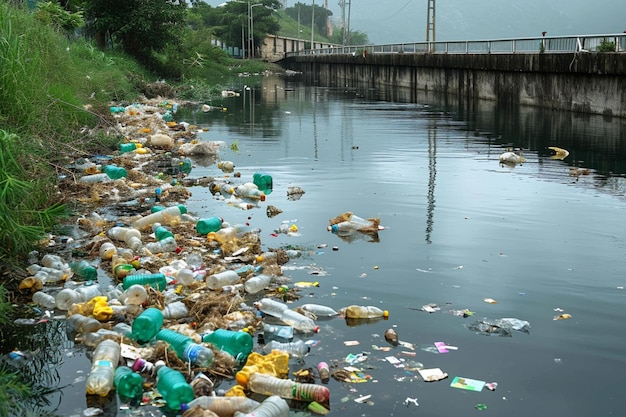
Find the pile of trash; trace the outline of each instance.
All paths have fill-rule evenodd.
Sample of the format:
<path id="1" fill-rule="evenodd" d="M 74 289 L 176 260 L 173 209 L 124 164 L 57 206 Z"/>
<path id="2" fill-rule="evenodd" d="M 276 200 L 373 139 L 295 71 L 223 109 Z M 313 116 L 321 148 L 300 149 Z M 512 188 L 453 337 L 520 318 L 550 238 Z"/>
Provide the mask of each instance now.
<path id="1" fill-rule="evenodd" d="M 272 192 L 272 176 L 258 171 L 248 182 L 235 172 L 233 162 L 218 160 L 225 143 L 198 141 L 196 126 L 173 121 L 179 104 L 161 101 L 110 107 L 124 140 L 115 154 L 75 159 L 60 171 L 58 188 L 76 212 L 81 213 L 63 235 L 51 235 L 44 244 L 46 251 L 31 253 L 26 277 L 18 287 L 23 294 L 32 294 L 32 302 L 43 320 L 65 320 L 67 337 L 90 348 L 92 365 L 86 374 L 86 394 L 105 397 L 114 392 L 129 406 L 163 406 L 170 414 L 232 416 L 236 411 L 258 415 L 288 416 L 290 407 L 286 400 L 299 401 L 315 414 L 328 414 L 331 394 L 326 386 L 332 373 L 324 361 L 314 368 L 290 371 L 290 365 L 299 364 L 311 348 L 296 336 L 317 333 L 316 318 L 342 315 L 351 320 L 384 318 L 389 313 L 372 306 L 350 306 L 340 311 L 311 303 L 292 310 L 286 302 L 299 298 L 297 285 L 287 285 L 290 280 L 284 277 L 281 266 L 300 255 L 297 250 L 274 249 L 262 252 L 259 231 L 218 217 L 199 218 L 188 212 L 184 202 L 190 195 L 187 186 L 202 185 L 225 204 L 247 210 L 255 208 Z M 192 178 L 189 174 L 198 160 L 210 160 L 228 175 L 220 178 Z M 349 222 L 364 221 L 350 213 L 334 224 L 347 236 Z M 275 232 L 297 235 L 298 229 L 294 223 L 284 223 Z M 299 199 L 305 193 L 300 187 L 289 187 L 288 199 Z M 217 397 L 216 392 L 223 380 L 237 383 Z M 377 234 L 379 223 L 376 219 L 374 229 L 359 225 L 354 231 Z M 277 206 L 267 206 L 268 218 L 282 212 Z M 250 398 L 255 394 L 267 397 L 261 403 Z"/>

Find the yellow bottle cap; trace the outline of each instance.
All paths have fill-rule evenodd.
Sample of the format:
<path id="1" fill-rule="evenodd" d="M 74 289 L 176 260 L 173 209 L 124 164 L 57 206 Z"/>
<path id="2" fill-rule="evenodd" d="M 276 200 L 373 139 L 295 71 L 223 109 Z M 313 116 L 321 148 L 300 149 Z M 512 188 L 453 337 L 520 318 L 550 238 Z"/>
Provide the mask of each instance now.
<path id="1" fill-rule="evenodd" d="M 386 310 L 384 310 L 383 315 L 383 317 L 388 318 L 389 316 L 389 312 Z"/>

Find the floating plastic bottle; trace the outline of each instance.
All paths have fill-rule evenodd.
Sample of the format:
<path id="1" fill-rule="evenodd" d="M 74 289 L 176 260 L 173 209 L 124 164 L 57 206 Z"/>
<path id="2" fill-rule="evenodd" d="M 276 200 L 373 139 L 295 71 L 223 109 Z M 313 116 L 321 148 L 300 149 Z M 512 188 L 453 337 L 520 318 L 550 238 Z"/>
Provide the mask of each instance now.
<path id="1" fill-rule="evenodd" d="M 281 342 L 289 342 L 293 340 L 294 334 L 294 328 L 290 326 L 268 324 L 264 324 L 264 331 L 263 336 L 266 341 L 275 340 Z"/>
<path id="2" fill-rule="evenodd" d="M 78 261 L 73 261 L 69 263 L 69 265 L 75 276 L 78 276 L 90 281 L 93 281 L 97 279 L 97 268 L 92 265 L 86 260 L 82 260 Z"/>
<path id="3" fill-rule="evenodd" d="M 378 222 L 374 220 L 366 219 L 360 217 L 353 214 L 351 214 L 348 220 L 335 224 L 328 226 L 328 230 L 335 234 L 348 234 L 356 231 L 369 232 L 376 232 L 378 229 Z"/>
<path id="4" fill-rule="evenodd" d="M 152 230 L 155 235 L 156 240 L 158 241 L 162 241 L 163 239 L 170 238 L 168 237 L 174 238 L 174 235 L 169 229 L 157 222 L 152 225 Z"/>
<path id="5" fill-rule="evenodd" d="M 48 309 L 55 309 L 56 305 L 55 297 L 49 294 L 42 291 L 38 291 L 32 295 L 32 301 L 39 306 Z"/>
<path id="6" fill-rule="evenodd" d="M 205 279 L 206 284 L 209 289 L 216 290 L 226 285 L 230 285 L 238 283 L 240 279 L 239 275 L 233 270 L 225 270 L 216 274 L 208 275 Z"/>
<path id="7" fill-rule="evenodd" d="M 172 224 L 173 221 L 180 219 L 182 215 L 187 213 L 187 208 L 183 205 L 178 205 L 174 206 L 171 206 L 150 214 L 139 219 L 132 223 L 133 228 L 142 229 L 146 227 L 150 226 L 155 223 L 158 223 L 167 225 Z"/>
<path id="8" fill-rule="evenodd" d="M 115 370 L 114 383 L 116 391 L 121 398 L 135 399 L 143 397 L 143 377 L 127 366 L 120 366 Z"/>
<path id="9" fill-rule="evenodd" d="M 291 326 L 295 329 L 302 332 L 318 332 L 319 328 L 316 324 L 314 320 L 299 313 L 290 309 L 286 309 L 288 310 L 283 311 L 279 319 L 286 324 Z"/>
<path id="10" fill-rule="evenodd" d="M 183 410 L 191 409 L 197 407 L 205 410 L 209 410 L 219 416 L 233 416 L 235 412 L 246 413 L 252 411 L 262 403 L 246 397 L 236 396 L 230 396 L 226 397 L 218 396 L 200 396 L 183 406 Z"/>
<path id="11" fill-rule="evenodd" d="M 321 382 L 325 384 L 329 383 L 330 377 L 330 372 L 329 365 L 325 362 L 321 361 L 323 362 L 319 362 L 318 367 L 317 367 Z"/>
<path id="12" fill-rule="evenodd" d="M 156 386 L 158 391 L 166 402 L 167 408 L 178 411 L 182 411 L 182 405 L 190 403 L 195 397 L 193 389 L 187 381 L 182 373 L 163 365 L 157 369 L 157 382 Z"/>
<path id="13" fill-rule="evenodd" d="M 120 344 L 111 340 L 103 340 L 96 348 L 93 354 L 92 363 L 92 367 L 86 379 L 86 390 L 87 394 L 94 395 L 107 396 L 113 387 L 114 383 L 115 370 L 119 364 L 120 352 Z"/>
<path id="14" fill-rule="evenodd" d="M 323 305 L 315 304 L 304 304 L 298 308 L 304 311 L 313 314 L 318 317 L 330 317 L 339 315 L 339 313 L 332 308 Z"/>
<path id="15" fill-rule="evenodd" d="M 156 242 L 152 242 L 148 243 L 143 247 L 151 253 L 159 253 L 174 252 L 178 249 L 178 245 L 174 237 L 168 237 L 163 239 Z"/>
<path id="16" fill-rule="evenodd" d="M 167 285 L 167 281 L 164 274 L 160 273 L 156 273 L 152 274 L 135 274 L 124 276 L 122 285 L 125 290 L 129 288 L 130 286 L 138 284 L 139 285 L 149 285 L 159 291 L 163 291 Z"/>
<path id="17" fill-rule="evenodd" d="M 172 158 L 171 162 L 172 170 L 173 174 L 183 173 L 185 174 L 189 174 L 193 168 L 193 164 L 190 158 L 184 157 L 186 158 Z"/>
<path id="18" fill-rule="evenodd" d="M 269 396 L 276 395 L 284 399 L 294 399 L 304 401 L 328 402 L 330 395 L 328 388 L 321 385 L 306 383 L 299 383 L 292 380 L 279 378 L 275 376 L 258 372 L 255 372 L 249 376 L 247 387 L 253 392 Z"/>
<path id="19" fill-rule="evenodd" d="M 389 313 L 385 310 L 383 310 L 375 306 L 368 306 L 350 305 L 352 306 L 345 307 L 339 310 L 339 313 L 345 317 L 345 318 L 354 319 L 373 318 L 388 317 Z"/>
<path id="20" fill-rule="evenodd" d="M 165 319 L 178 319 L 188 317 L 189 311 L 186 305 L 181 301 L 175 301 L 177 302 L 172 302 L 166 305 L 163 311 L 163 315 Z"/>
<path id="21" fill-rule="evenodd" d="M 196 343 L 188 336 L 169 329 L 161 329 L 156 335 L 156 339 L 167 342 L 174 350 L 180 359 L 191 363 L 197 366 L 207 368 L 211 366 L 214 360 L 214 356 L 212 350 L 200 344 Z"/>
<path id="22" fill-rule="evenodd" d="M 272 281 L 272 276 L 265 274 L 261 274 L 252 277 L 247 280 L 244 284 L 245 291 L 250 294 L 255 294 L 263 290 L 268 288 Z"/>
<path id="23" fill-rule="evenodd" d="M 121 297 L 121 301 L 126 305 L 141 305 L 147 300 L 148 296 L 146 288 L 142 285 L 135 284 L 126 289 Z"/>
<path id="24" fill-rule="evenodd" d="M 212 344 L 217 349 L 227 352 L 241 363 L 245 361 L 248 356 L 252 351 L 254 343 L 252 336 L 247 332 L 222 329 L 216 329 L 216 330 L 202 335 L 202 340 L 203 342 Z"/>
<path id="25" fill-rule="evenodd" d="M 124 241 L 131 250 L 135 252 L 141 248 L 143 244 L 141 238 L 141 233 L 138 229 L 134 228 L 125 227 L 119 226 L 114 226 L 108 230 L 107 235 L 112 239 L 120 241 Z"/>
<path id="26" fill-rule="evenodd" d="M 125 168 L 117 166 L 118 165 L 106 165 L 102 168 L 102 172 L 108 175 L 108 177 L 114 180 L 127 177 L 129 175 L 128 174 Z"/>
<path id="27" fill-rule="evenodd" d="M 252 200 L 259 201 L 265 201 L 265 194 L 257 188 L 255 184 L 249 183 L 239 185 L 234 188 L 234 196 L 241 198 L 246 198 Z"/>
<path id="28" fill-rule="evenodd" d="M 272 193 L 273 185 L 273 180 L 272 176 L 266 173 L 257 172 L 253 174 L 253 182 L 258 188 L 260 190 L 266 194 Z"/>
<path id="29" fill-rule="evenodd" d="M 233 417 L 288 417 L 290 413 L 290 409 L 286 400 L 277 396 L 269 396 L 257 407 L 253 410 L 247 413 L 239 412 L 235 412 Z"/>
<path id="30" fill-rule="evenodd" d="M 142 312 L 142 313 L 133 320 L 132 325 L 132 338 L 141 343 L 147 343 L 153 339 L 161 329 L 164 319 L 161 310 L 151 307 Z"/>
<path id="31" fill-rule="evenodd" d="M 286 304 L 276 300 L 268 298 L 262 298 L 262 299 L 253 304 L 263 313 L 279 318 L 281 316 L 282 312 L 289 308 Z"/>
<path id="32" fill-rule="evenodd" d="M 273 340 L 267 343 L 266 343 L 263 349 L 265 353 L 269 353 L 273 350 L 279 350 L 288 353 L 291 357 L 298 358 L 302 358 L 310 352 L 310 347 L 305 344 L 304 341 L 300 340 L 289 342 L 285 342 L 285 343 Z"/>
<path id="33" fill-rule="evenodd" d="M 223 219 L 215 216 L 207 218 L 199 219 L 196 224 L 196 231 L 201 235 L 206 235 L 211 232 L 216 232 L 222 228 Z"/>
<path id="34" fill-rule="evenodd" d="M 234 171 L 234 167 L 235 167 L 234 163 L 231 161 L 220 161 L 217 163 L 217 167 L 226 173 L 230 173 Z"/>
<path id="35" fill-rule="evenodd" d="M 110 260 L 116 255 L 118 254 L 117 249 L 113 243 L 111 242 L 104 242 L 100 247 L 99 252 L 100 258 L 103 260 Z"/>
<path id="36" fill-rule="evenodd" d="M 94 332 L 100 329 L 102 325 L 98 320 L 92 317 L 85 316 L 77 313 L 70 316 L 66 319 L 66 330 L 70 333 L 85 333 Z"/>

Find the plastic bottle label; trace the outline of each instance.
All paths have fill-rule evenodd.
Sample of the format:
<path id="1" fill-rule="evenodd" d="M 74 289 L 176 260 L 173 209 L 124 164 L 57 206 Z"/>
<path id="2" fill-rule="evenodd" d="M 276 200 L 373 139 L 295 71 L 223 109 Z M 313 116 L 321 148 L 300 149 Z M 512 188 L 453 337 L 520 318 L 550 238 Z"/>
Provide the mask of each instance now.
<path id="1" fill-rule="evenodd" d="M 307 390 L 302 386 L 298 384 L 294 384 L 292 388 L 292 394 L 293 398 L 306 401 L 313 401 L 314 399 L 312 394 L 314 394 L 312 392 L 308 393 L 305 391 Z"/>
<path id="2" fill-rule="evenodd" d="M 113 367 L 112 362 L 109 360 L 98 360 L 95 364 L 96 366 L 105 367 Z"/>

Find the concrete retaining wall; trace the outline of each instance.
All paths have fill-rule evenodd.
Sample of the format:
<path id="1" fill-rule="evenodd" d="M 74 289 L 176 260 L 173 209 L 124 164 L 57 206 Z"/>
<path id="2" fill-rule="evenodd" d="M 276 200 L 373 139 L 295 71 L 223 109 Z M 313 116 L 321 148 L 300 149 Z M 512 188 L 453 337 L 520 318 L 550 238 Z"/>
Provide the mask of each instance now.
<path id="1" fill-rule="evenodd" d="M 509 106 L 530 105 L 562 110 L 626 117 L 626 53 L 585 53 L 581 54 L 473 54 L 469 55 L 405 54 L 370 54 L 366 57 L 345 55 L 316 55 L 287 58 L 279 62 L 284 68 L 302 72 L 306 81 L 315 84 L 329 86 L 365 86 L 369 87 L 386 86 L 444 93 L 454 95 L 463 100 L 483 99 L 496 101 L 498 105 Z"/>

